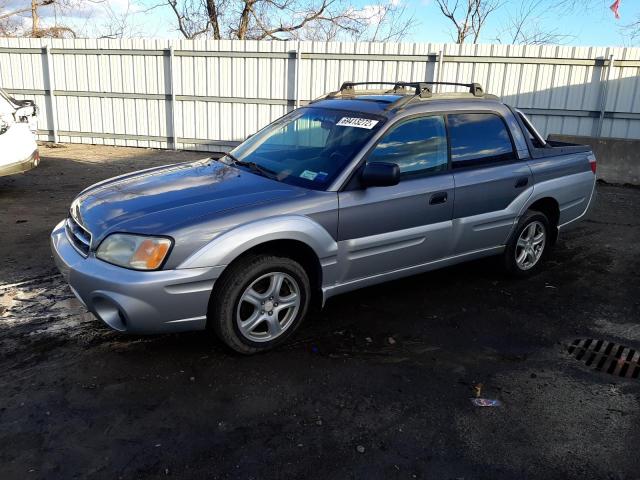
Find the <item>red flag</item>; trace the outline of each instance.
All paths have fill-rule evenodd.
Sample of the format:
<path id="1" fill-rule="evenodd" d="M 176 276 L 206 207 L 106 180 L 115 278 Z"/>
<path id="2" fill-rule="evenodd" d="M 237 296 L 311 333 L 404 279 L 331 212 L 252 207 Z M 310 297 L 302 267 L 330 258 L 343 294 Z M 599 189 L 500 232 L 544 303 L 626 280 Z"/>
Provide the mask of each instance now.
<path id="1" fill-rule="evenodd" d="M 616 19 L 620 19 L 620 16 L 618 12 L 619 7 L 620 3 L 620 0 L 615 0 L 613 4 L 609 7 L 613 12 L 614 14 Z"/>

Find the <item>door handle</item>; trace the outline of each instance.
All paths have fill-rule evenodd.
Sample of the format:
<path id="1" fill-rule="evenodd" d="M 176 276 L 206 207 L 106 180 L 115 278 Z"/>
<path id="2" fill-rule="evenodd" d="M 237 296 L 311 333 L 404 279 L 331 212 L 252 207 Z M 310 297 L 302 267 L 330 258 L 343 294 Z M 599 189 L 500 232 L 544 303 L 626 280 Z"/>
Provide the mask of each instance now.
<path id="1" fill-rule="evenodd" d="M 515 184 L 515 188 L 520 188 L 524 187 L 528 185 L 528 177 L 522 177 L 518 179 L 517 180 Z"/>
<path id="2" fill-rule="evenodd" d="M 439 193 L 434 193 L 430 198 L 429 204 L 432 205 L 437 204 L 441 204 L 446 202 L 448 197 L 447 192 L 437 192 Z"/>

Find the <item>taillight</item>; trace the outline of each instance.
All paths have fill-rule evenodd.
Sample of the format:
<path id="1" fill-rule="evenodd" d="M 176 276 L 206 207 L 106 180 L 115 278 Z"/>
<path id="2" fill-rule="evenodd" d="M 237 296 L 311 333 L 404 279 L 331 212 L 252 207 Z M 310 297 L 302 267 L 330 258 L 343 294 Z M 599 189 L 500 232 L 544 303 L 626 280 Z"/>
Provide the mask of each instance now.
<path id="1" fill-rule="evenodd" d="M 592 152 L 588 157 L 588 160 L 590 164 L 591 171 L 595 174 L 596 174 L 597 165 L 595 156 Z"/>

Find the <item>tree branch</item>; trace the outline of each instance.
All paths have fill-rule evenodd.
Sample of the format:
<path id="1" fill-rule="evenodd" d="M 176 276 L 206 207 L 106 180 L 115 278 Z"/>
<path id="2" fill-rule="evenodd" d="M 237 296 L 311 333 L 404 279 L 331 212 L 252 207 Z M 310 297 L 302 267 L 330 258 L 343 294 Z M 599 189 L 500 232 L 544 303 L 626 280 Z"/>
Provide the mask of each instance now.
<path id="1" fill-rule="evenodd" d="M 32 11 L 32 7 L 30 4 L 28 7 L 22 8 L 12 11 L 0 14 L 0 20 L 14 16 L 24 13 Z M 36 8 L 38 8 L 54 4 L 56 0 L 44 0 L 35 4 Z"/>

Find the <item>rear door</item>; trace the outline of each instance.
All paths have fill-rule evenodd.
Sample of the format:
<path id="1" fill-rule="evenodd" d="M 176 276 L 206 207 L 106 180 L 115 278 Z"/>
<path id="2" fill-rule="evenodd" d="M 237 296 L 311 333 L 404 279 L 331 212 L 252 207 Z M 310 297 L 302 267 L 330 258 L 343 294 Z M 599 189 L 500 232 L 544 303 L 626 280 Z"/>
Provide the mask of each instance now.
<path id="1" fill-rule="evenodd" d="M 455 185 L 455 200 L 453 216 L 454 242 L 454 253 L 458 254 L 495 247 L 505 244 L 519 212 L 523 197 L 527 197 L 531 194 L 533 181 L 531 171 L 526 161 L 519 160 L 510 133 L 504 120 L 498 113 L 478 112 L 476 113 L 456 113 L 447 115 L 447 125 L 449 133 L 453 174 Z"/>
<path id="2" fill-rule="evenodd" d="M 355 187 L 339 193 L 339 241 L 343 282 L 422 264 L 446 256 L 451 249 L 451 222 L 453 211 L 453 177 L 448 168 L 448 150 L 444 115 L 429 115 L 402 120 L 390 127 L 367 157 L 366 162 L 387 162 L 399 164 L 401 174 L 400 184 L 394 186 L 361 188 Z"/>

